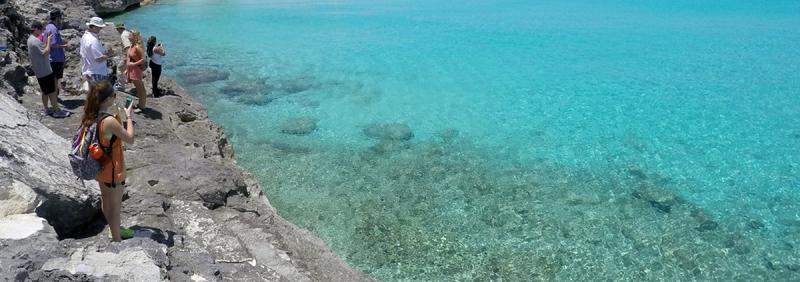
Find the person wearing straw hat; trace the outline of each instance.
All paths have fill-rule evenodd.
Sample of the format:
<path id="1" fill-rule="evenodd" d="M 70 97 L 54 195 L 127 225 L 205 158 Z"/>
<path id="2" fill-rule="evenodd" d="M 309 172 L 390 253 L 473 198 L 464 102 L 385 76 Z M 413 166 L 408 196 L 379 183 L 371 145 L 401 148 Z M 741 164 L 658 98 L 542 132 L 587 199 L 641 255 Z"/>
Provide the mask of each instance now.
<path id="1" fill-rule="evenodd" d="M 120 35 L 121 41 L 123 45 L 123 54 L 127 54 L 128 50 L 132 45 L 130 38 L 130 31 L 126 29 L 124 22 L 115 23 L 115 28 Z M 118 63 L 119 68 L 118 73 L 118 78 L 117 82 L 114 86 L 115 89 L 120 90 L 124 90 L 124 85 L 128 83 L 127 75 L 125 75 L 127 66 L 127 56 L 122 56 L 122 62 Z"/>
<path id="2" fill-rule="evenodd" d="M 113 56 L 112 50 L 106 50 L 99 38 L 98 34 L 106 25 L 102 18 L 96 17 L 92 17 L 87 24 L 88 29 L 81 38 L 80 51 L 82 66 L 82 74 L 92 86 L 95 82 L 108 79 L 108 69 L 106 65 L 107 60 Z"/>

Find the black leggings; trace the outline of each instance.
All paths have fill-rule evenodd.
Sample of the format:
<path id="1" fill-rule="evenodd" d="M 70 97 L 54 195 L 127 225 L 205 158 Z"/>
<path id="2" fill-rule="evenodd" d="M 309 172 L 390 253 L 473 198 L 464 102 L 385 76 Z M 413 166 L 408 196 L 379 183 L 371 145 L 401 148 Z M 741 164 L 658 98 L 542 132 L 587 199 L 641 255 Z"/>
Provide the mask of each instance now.
<path id="1" fill-rule="evenodd" d="M 154 97 L 162 96 L 161 95 L 161 93 L 158 87 L 158 82 L 160 78 L 162 69 L 162 66 L 154 63 L 150 60 L 149 65 L 152 75 L 152 92 Z"/>

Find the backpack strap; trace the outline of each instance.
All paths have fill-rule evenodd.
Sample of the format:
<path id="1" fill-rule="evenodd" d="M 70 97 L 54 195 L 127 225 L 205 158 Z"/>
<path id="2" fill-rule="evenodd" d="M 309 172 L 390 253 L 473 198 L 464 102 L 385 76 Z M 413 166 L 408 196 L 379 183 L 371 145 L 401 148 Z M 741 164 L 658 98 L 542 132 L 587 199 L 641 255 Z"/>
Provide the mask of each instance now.
<path id="1" fill-rule="evenodd" d="M 112 180 L 110 186 L 112 188 L 116 188 L 116 182 L 115 180 L 116 170 L 112 154 L 113 146 L 117 139 L 117 135 L 112 135 L 108 147 L 102 145 L 101 139 L 104 132 L 101 133 L 102 127 L 102 123 L 107 117 L 114 116 L 109 113 L 105 112 L 100 112 L 96 121 L 97 123 L 97 134 L 101 136 L 98 137 L 98 144 L 104 152 L 104 156 L 108 158 L 112 166 Z"/>
<path id="2" fill-rule="evenodd" d="M 107 117 L 114 116 L 109 113 L 105 112 L 100 112 L 96 121 L 98 130 L 97 128 L 98 135 L 100 135 L 98 139 L 98 143 L 105 154 L 108 154 L 110 158 L 111 150 L 112 148 L 114 143 L 117 139 L 117 135 L 112 135 L 112 138 L 111 138 L 108 146 L 103 146 L 101 140 L 103 134 L 101 134 L 102 127 L 102 123 Z"/>

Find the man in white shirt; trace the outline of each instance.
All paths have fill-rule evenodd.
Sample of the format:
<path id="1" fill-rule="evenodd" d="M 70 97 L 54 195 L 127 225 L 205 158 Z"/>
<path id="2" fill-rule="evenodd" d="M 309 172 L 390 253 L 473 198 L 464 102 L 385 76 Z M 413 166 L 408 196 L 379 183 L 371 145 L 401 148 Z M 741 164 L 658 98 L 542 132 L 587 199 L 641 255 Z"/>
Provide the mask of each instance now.
<path id="1" fill-rule="evenodd" d="M 88 29 L 81 38 L 80 51 L 82 66 L 82 75 L 88 80 L 91 85 L 98 81 L 108 79 L 108 69 L 106 64 L 107 60 L 113 56 L 112 52 L 105 49 L 99 38 L 98 34 L 102 28 L 106 26 L 102 19 L 98 17 L 92 17 L 87 24 Z"/>

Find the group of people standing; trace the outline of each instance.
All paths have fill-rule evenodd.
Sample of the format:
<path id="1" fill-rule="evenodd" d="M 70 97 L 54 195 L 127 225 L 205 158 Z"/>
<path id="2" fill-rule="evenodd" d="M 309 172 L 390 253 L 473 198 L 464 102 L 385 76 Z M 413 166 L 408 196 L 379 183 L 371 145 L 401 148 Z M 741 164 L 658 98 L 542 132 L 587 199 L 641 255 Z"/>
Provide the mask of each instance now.
<path id="1" fill-rule="evenodd" d="M 60 11 L 52 11 L 49 16 L 49 21 L 46 27 L 40 22 L 36 21 L 31 24 L 31 34 L 27 40 L 27 44 L 31 66 L 40 87 L 43 107 L 42 114 L 48 116 L 52 116 L 58 118 L 68 117 L 71 113 L 60 108 L 58 102 L 57 97 L 59 93 L 63 88 L 59 80 L 63 78 L 63 74 L 65 59 L 65 54 L 64 49 L 67 45 L 63 42 L 56 25 L 60 23 L 62 16 Z"/>
<path id="2" fill-rule="evenodd" d="M 121 76 L 118 80 L 118 89 L 123 90 L 128 81 L 135 85 L 138 105 L 126 105 L 123 113 L 111 114 L 115 108 L 116 92 L 109 79 L 108 61 L 116 56 L 111 48 L 106 49 L 99 37 L 99 32 L 107 25 L 100 17 L 93 17 L 86 23 L 87 29 L 80 39 L 81 74 L 89 87 L 80 126 L 87 128 L 96 124 L 99 145 L 103 151 L 102 157 L 98 160 L 102 166 L 96 177 L 101 193 L 101 208 L 108 224 L 111 238 L 116 241 L 133 236 L 133 230 L 121 227 L 121 204 L 125 186 L 126 172 L 122 142 L 130 144 L 134 143 L 134 130 L 131 112 L 140 113 L 145 109 L 147 96 L 143 81 L 145 66 L 151 68 L 152 78 L 152 92 L 154 97 L 163 96 L 158 86 L 165 50 L 153 35 L 148 39 L 146 49 L 137 30 L 128 31 L 122 23 L 115 24 L 125 49 L 121 60 Z M 31 34 L 27 41 L 31 66 L 37 78 L 42 93 L 43 115 L 58 118 L 68 117 L 71 113 L 59 108 L 57 95 L 64 89 L 60 82 L 63 77 L 66 45 L 59 32 L 63 14 L 58 10 L 49 12 L 49 21 L 46 27 L 38 21 L 31 24 Z"/>
<path id="3" fill-rule="evenodd" d="M 65 49 L 68 45 L 62 38 L 59 29 L 62 23 L 63 15 L 60 10 L 54 10 L 49 13 L 49 20 L 46 26 L 40 22 L 36 21 L 31 24 L 31 34 L 27 41 L 28 50 L 32 68 L 36 76 L 42 93 L 43 115 L 58 118 L 68 117 L 72 113 L 59 108 L 57 95 L 65 90 L 60 80 L 63 78 L 64 66 L 66 60 Z M 145 71 L 149 66 L 152 76 L 152 97 L 162 97 L 158 84 L 161 74 L 163 59 L 166 54 L 165 48 L 157 42 L 156 36 L 150 36 L 145 47 L 140 33 L 135 30 L 128 31 L 123 23 L 117 23 L 115 26 L 120 35 L 124 50 L 120 59 L 120 75 L 117 79 L 116 90 L 125 90 L 124 85 L 129 82 L 134 85 L 138 102 L 134 107 L 134 113 L 141 113 L 146 106 L 147 94 L 143 81 Z M 100 81 L 109 79 L 108 60 L 114 58 L 115 54 L 111 48 L 106 49 L 99 37 L 99 32 L 107 25 L 100 17 L 93 17 L 86 23 L 87 29 L 80 39 L 81 74 L 83 78 L 90 87 Z"/>
<path id="4" fill-rule="evenodd" d="M 152 75 L 152 95 L 157 98 L 163 95 L 157 85 L 161 75 L 163 60 L 163 56 L 166 56 L 165 48 L 160 44 L 155 36 L 149 36 L 146 47 L 143 45 L 142 38 L 139 32 L 135 30 L 130 31 L 126 29 L 124 23 L 118 23 L 114 26 L 120 34 L 125 52 L 124 61 L 120 68 L 121 75 L 116 88 L 120 89 L 124 89 L 124 84 L 129 82 L 134 84 L 139 100 L 139 105 L 134 111 L 139 113 L 146 104 L 146 91 L 142 80 L 144 69 L 150 68 Z M 148 63 L 146 57 L 150 58 Z"/>

